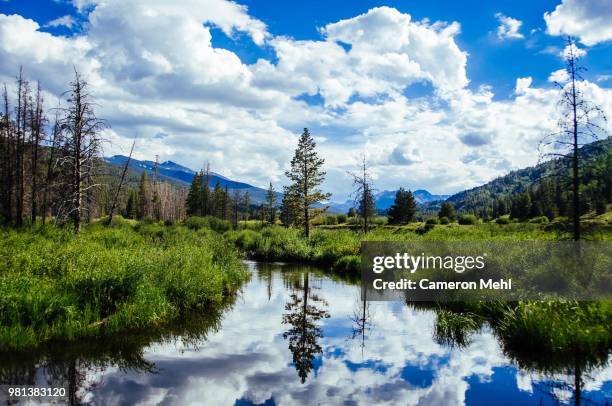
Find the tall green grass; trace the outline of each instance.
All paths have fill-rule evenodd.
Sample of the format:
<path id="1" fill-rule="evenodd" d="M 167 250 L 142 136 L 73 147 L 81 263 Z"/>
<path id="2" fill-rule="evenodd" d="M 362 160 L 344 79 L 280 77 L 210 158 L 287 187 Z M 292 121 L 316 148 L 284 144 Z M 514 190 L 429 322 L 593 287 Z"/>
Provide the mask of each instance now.
<path id="1" fill-rule="evenodd" d="M 309 239 L 305 238 L 299 229 L 276 226 L 265 227 L 258 230 L 253 229 L 231 230 L 224 234 L 241 249 L 255 259 L 270 261 L 305 262 L 333 268 L 338 271 L 358 273 L 361 241 L 455 241 L 528 240 L 558 240 L 560 236 L 556 231 L 546 231 L 539 224 L 517 223 L 502 225 L 491 223 L 481 223 L 473 225 L 462 225 L 456 224 L 440 225 L 416 223 L 410 225 L 401 227 L 386 226 L 377 228 L 367 234 L 347 229 L 315 229 Z"/>
<path id="2" fill-rule="evenodd" d="M 153 325 L 177 316 L 186 310 L 220 303 L 225 295 L 235 291 L 248 275 L 234 246 L 208 229 L 193 230 L 183 226 L 165 226 L 153 223 L 129 223 L 118 218 L 111 227 L 104 226 L 102 222 L 89 226 L 77 237 L 69 230 L 43 226 L 19 231 L 0 230 L 0 350 L 30 347 L 51 339 L 67 339 Z"/>

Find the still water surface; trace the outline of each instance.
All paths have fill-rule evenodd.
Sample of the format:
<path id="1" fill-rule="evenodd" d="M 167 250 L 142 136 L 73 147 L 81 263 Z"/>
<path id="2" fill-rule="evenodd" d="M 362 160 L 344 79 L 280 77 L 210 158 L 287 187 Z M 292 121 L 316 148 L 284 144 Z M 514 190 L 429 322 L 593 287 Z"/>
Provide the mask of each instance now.
<path id="1" fill-rule="evenodd" d="M 330 276 L 312 267 L 248 262 L 253 275 L 231 303 L 213 314 L 196 315 L 160 330 L 123 335 L 101 340 L 88 340 L 0 360 L 0 381 L 5 383 L 67 386 L 73 402 L 107 405 L 160 404 L 183 405 L 245 405 L 342 404 L 455 405 L 574 404 L 576 396 L 576 370 L 569 366 L 563 371 L 551 374 L 518 368 L 504 352 L 491 331 L 486 327 L 471 335 L 462 345 L 435 334 L 436 311 L 415 309 L 399 302 L 361 302 L 357 284 Z M 579 372 L 580 390 L 578 394 L 583 404 L 612 404 L 612 366 L 605 366 Z"/>

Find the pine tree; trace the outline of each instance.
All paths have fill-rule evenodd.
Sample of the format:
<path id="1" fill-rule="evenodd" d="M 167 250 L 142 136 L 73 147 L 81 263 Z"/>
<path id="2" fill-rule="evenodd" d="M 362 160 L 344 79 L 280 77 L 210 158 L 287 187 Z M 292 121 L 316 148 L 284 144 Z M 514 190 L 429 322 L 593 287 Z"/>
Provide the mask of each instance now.
<path id="1" fill-rule="evenodd" d="M 187 197 L 186 202 L 186 211 L 188 216 L 195 216 L 202 215 L 202 206 L 201 202 L 202 196 L 202 180 L 203 174 L 200 172 L 194 175 Z"/>
<path id="2" fill-rule="evenodd" d="M 250 203 L 251 205 L 250 199 L 250 195 L 248 191 L 246 191 L 243 197 L 243 204 L 242 202 L 245 218 L 245 220 L 249 220 L 250 210 Z"/>
<path id="3" fill-rule="evenodd" d="M 411 191 L 407 191 L 400 187 L 396 194 L 394 202 L 388 212 L 388 220 L 389 224 L 406 224 L 414 220 L 417 209 L 417 204 Z"/>
<path id="4" fill-rule="evenodd" d="M 299 140 L 294 156 L 291 161 L 291 169 L 286 171 L 286 175 L 292 182 L 292 190 L 302 209 L 304 222 L 304 233 L 307 238 L 310 233 L 310 221 L 312 205 L 321 201 L 329 199 L 331 194 L 322 192 L 318 187 L 322 184 L 326 173 L 321 169 L 324 163 L 324 159 L 320 158 L 315 150 L 316 144 L 308 129 L 305 128 Z"/>
<path id="5" fill-rule="evenodd" d="M 455 209 L 452 203 L 448 202 L 444 202 L 441 207 L 438 213 L 438 218 L 446 217 L 450 220 L 448 221 L 452 221 L 456 220 L 456 214 Z"/>
<path id="6" fill-rule="evenodd" d="M 240 207 L 242 203 L 242 197 L 239 189 L 235 189 L 232 201 L 233 211 L 233 224 L 235 229 L 237 229 L 238 228 L 240 212 Z"/>
<path id="7" fill-rule="evenodd" d="M 270 224 L 274 224 L 276 220 L 276 193 L 272 184 L 270 181 L 269 188 L 266 194 L 266 207 L 268 214 L 268 220 Z"/>
<path id="8" fill-rule="evenodd" d="M 202 175 L 201 179 L 201 183 L 200 190 L 201 188 L 200 209 L 201 216 L 214 215 L 213 206 L 213 200 L 211 195 L 210 184 L 211 177 L 210 172 L 210 164 L 207 163 L 206 168 Z"/>
<path id="9" fill-rule="evenodd" d="M 215 186 L 212 193 L 212 199 L 213 203 L 212 212 L 214 216 L 218 218 L 223 219 L 224 215 L 224 191 L 221 186 L 219 182 L 216 182 Z"/>
<path id="10" fill-rule="evenodd" d="M 143 170 L 139 184 L 138 199 L 137 219 L 142 220 L 150 217 L 150 184 L 147 175 Z"/>
<path id="11" fill-rule="evenodd" d="M 297 227 L 302 225 L 302 213 L 300 206 L 300 204 L 291 187 L 284 187 L 283 196 L 280 209 L 280 219 L 285 227 L 295 226 Z"/>
<path id="12" fill-rule="evenodd" d="M 136 219 L 137 215 L 138 196 L 134 190 L 130 190 L 126 204 L 125 217 L 129 219 Z"/>

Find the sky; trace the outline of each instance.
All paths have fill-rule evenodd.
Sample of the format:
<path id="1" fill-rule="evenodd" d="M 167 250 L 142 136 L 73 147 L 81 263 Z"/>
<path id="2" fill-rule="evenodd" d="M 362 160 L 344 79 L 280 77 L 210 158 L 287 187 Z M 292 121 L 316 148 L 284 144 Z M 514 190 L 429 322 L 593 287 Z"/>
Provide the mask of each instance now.
<path id="1" fill-rule="evenodd" d="M 185 0 L 0 0 L 0 81 L 12 87 L 20 65 L 29 80 L 40 80 L 49 112 L 62 98 L 76 68 L 87 80 L 97 104 L 97 115 L 106 120 L 104 155 L 127 154 L 133 139 L 137 139 L 135 158 L 171 160 L 197 170 L 209 161 L 214 172 L 264 188 L 271 180 L 279 190 L 287 181 L 284 175 L 303 127 L 309 128 L 325 161 L 327 177 L 322 188 L 333 193 L 332 200 L 343 201 L 351 194 L 352 182 L 347 172 L 356 170 L 362 154 L 366 155 L 377 190 L 424 188 L 435 194 L 449 194 L 482 184 L 507 172 L 538 163 L 538 141 L 555 129 L 559 116 L 557 83 L 565 83 L 563 55 L 566 35 L 575 36 L 585 67 L 583 91 L 612 118 L 612 4 L 609 0 L 505 1 L 445 1 L 439 0 L 271 2 L 267 1 Z M 612 134 L 612 119 L 605 125 Z"/>

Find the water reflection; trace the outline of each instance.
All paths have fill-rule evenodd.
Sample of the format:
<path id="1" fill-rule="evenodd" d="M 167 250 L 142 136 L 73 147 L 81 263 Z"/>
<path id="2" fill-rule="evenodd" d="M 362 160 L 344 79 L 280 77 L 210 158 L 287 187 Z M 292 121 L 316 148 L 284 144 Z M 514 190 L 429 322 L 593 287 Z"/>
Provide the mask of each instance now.
<path id="1" fill-rule="evenodd" d="M 555 360 L 562 368 L 541 367 L 544 363 L 535 356 L 515 349 L 484 324 L 463 322 L 449 323 L 443 312 L 406 306 L 401 303 L 364 301 L 356 284 L 333 278 L 313 268 L 249 263 L 255 275 L 227 308 L 201 314 L 160 329 L 111 337 L 104 340 L 80 340 L 69 345 L 56 344 L 29 354 L 0 355 L 0 380 L 4 383 L 30 383 L 56 382 L 72 388 L 73 402 L 109 405 L 136 404 L 212 404 L 217 405 L 284 404 L 419 404 L 423 405 L 488 404 L 543 404 L 574 403 L 578 398 L 585 404 L 605 404 L 612 395 L 612 368 L 604 365 L 608 354 L 598 354 L 599 363 L 580 364 L 577 371 L 571 361 Z"/>

